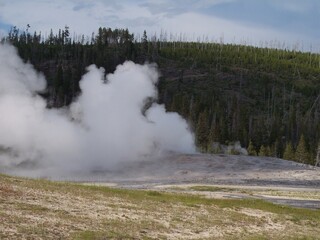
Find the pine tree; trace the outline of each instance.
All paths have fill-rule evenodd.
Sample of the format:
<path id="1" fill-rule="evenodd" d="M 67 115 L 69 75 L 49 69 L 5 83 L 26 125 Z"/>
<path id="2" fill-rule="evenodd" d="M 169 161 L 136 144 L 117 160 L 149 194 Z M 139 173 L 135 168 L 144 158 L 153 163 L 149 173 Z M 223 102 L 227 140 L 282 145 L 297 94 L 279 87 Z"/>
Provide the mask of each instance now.
<path id="1" fill-rule="evenodd" d="M 301 135 L 296 151 L 295 156 L 295 160 L 302 163 L 308 163 L 309 159 L 309 154 L 306 147 L 306 143 L 305 140 L 304 135 Z"/>
<path id="2" fill-rule="evenodd" d="M 54 80 L 54 90 L 53 88 L 55 98 L 54 102 L 55 107 L 61 107 L 64 101 L 63 100 L 64 93 L 63 90 L 63 82 L 64 84 L 63 77 L 63 69 L 61 65 L 60 64 L 57 70 L 56 76 Z"/>
<path id="3" fill-rule="evenodd" d="M 49 36 L 47 40 L 47 42 L 49 45 L 53 45 L 54 43 L 55 38 L 53 32 L 51 28 Z"/>
<path id="4" fill-rule="evenodd" d="M 270 148 L 268 146 L 262 145 L 259 152 L 259 156 L 270 156 Z"/>
<path id="5" fill-rule="evenodd" d="M 55 91 L 58 91 L 59 87 L 61 87 L 63 84 L 63 70 L 62 65 L 59 65 L 57 71 L 54 81 L 54 85 Z"/>
<path id="6" fill-rule="evenodd" d="M 145 54 L 149 53 L 148 52 L 148 39 L 147 35 L 146 30 L 144 30 L 143 35 L 141 40 L 142 44 L 142 52 Z"/>
<path id="7" fill-rule="evenodd" d="M 219 129 L 217 125 L 214 121 L 212 121 L 210 129 L 209 138 L 209 140 L 211 143 L 215 142 L 219 142 Z"/>
<path id="8" fill-rule="evenodd" d="M 270 155 L 268 156 L 273 157 L 277 157 L 276 145 L 274 143 L 270 148 L 269 146 L 270 151 Z"/>
<path id="9" fill-rule="evenodd" d="M 207 113 L 205 110 L 203 113 L 202 111 L 199 115 L 196 131 L 197 144 L 198 146 L 201 150 L 206 152 L 207 150 L 208 145 L 209 141 L 209 133 L 208 118 Z"/>
<path id="10" fill-rule="evenodd" d="M 64 35 L 64 44 L 69 44 L 70 42 L 70 40 L 69 35 L 70 37 L 69 27 L 67 26 L 65 26 Z"/>
<path id="11" fill-rule="evenodd" d="M 282 158 L 283 156 L 284 149 L 282 148 L 284 148 L 282 140 L 277 139 L 275 142 L 275 157 Z"/>
<path id="12" fill-rule="evenodd" d="M 292 145 L 291 142 L 289 143 L 287 143 L 286 146 L 283 156 L 283 159 L 290 160 L 294 160 L 295 158 L 295 153 Z"/>
<path id="13" fill-rule="evenodd" d="M 249 143 L 249 145 L 247 149 L 249 155 L 252 156 L 257 156 L 257 153 L 255 148 L 251 140 Z"/>

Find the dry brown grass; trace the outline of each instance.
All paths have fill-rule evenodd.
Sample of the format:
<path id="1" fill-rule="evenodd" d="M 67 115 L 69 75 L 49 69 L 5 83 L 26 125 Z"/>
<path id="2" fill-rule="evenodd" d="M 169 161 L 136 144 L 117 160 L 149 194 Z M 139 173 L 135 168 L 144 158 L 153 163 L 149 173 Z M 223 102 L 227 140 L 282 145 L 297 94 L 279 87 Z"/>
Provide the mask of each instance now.
<path id="1" fill-rule="evenodd" d="M 258 200 L 237 200 L 207 199 L 203 197 L 181 193 L 169 193 L 154 191 L 136 191 L 94 186 L 87 186 L 69 183 L 59 183 L 42 180 L 33 180 L 0 175 L 0 239 L 279 239 L 302 238 L 317 239 L 320 234 L 320 211 L 297 209 L 275 205 Z"/>

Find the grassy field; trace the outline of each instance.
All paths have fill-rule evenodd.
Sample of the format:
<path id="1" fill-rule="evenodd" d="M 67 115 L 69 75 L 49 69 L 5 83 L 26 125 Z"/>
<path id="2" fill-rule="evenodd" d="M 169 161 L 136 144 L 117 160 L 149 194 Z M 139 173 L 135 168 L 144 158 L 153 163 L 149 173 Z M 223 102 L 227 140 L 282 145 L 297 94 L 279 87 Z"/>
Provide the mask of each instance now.
<path id="1" fill-rule="evenodd" d="M 294 208 L 271 204 L 261 200 L 251 199 L 235 200 L 217 199 L 210 199 L 192 194 L 180 193 L 169 193 L 160 191 L 127 190 L 97 186 L 89 186 L 78 184 L 53 182 L 45 180 L 36 180 L 0 175 L 0 239 L 238 239 L 320 239 L 320 211 Z"/>

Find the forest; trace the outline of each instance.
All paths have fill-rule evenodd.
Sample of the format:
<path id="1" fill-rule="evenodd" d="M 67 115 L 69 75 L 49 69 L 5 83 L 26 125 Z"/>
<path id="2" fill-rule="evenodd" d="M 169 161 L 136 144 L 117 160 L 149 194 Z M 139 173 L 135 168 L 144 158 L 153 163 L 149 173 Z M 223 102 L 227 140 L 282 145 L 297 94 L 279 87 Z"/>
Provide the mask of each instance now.
<path id="1" fill-rule="evenodd" d="M 105 68 L 107 74 L 113 72 L 117 65 L 129 60 L 138 63 L 153 62 L 157 63 L 161 77 L 157 86 L 159 91 L 158 102 L 165 104 L 167 111 L 179 112 L 189 123 L 191 128 L 195 134 L 197 146 L 200 152 L 221 153 L 220 144 L 228 145 L 239 141 L 242 147 L 246 148 L 250 155 L 268 156 L 294 160 L 302 163 L 315 164 L 320 137 L 320 54 L 295 50 L 269 48 L 201 41 L 195 42 L 186 42 L 181 39 L 168 40 L 162 35 L 147 36 L 146 30 L 142 37 L 136 37 L 126 29 L 113 29 L 102 27 L 90 36 L 72 34 L 67 26 L 55 33 L 51 30 L 48 37 L 36 32 L 32 34 L 27 30 L 20 30 L 15 27 L 11 28 L 7 36 L 1 39 L 1 43 L 11 43 L 17 48 L 20 56 L 31 63 L 46 76 L 48 86 L 46 92 L 41 94 L 47 101 L 47 108 L 60 108 L 68 105 L 80 94 L 79 83 L 81 77 L 86 71 L 86 67 L 92 64 Z M 239 154 L 237 151 L 230 154 Z"/>

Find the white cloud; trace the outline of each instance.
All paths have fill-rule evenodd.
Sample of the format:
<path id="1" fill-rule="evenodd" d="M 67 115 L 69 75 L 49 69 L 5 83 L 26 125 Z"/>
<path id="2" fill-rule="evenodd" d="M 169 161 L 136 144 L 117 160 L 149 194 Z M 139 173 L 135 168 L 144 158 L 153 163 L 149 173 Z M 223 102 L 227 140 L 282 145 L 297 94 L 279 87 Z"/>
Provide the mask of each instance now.
<path id="1" fill-rule="evenodd" d="M 271 40 L 284 41 L 289 44 L 293 44 L 299 41 L 308 45 L 312 44 L 319 47 L 318 41 L 310 36 L 296 34 L 278 30 L 275 28 L 263 28 L 257 26 L 255 22 L 249 23 L 241 23 L 229 20 L 225 20 L 206 14 L 202 14 L 201 11 L 211 6 L 227 2 L 239 1 L 241 0 L 202 0 L 198 1 L 190 0 L 185 1 L 179 0 L 174 2 L 167 0 L 160 0 L 156 2 L 151 0 L 129 1 L 118 1 L 112 0 L 106 1 L 100 0 L 96 1 L 90 0 L 86 1 L 68 0 L 46 1 L 35 0 L 25 1 L 17 1 L 17 0 L 1 2 L 3 6 L 0 9 L 0 15 L 3 21 L 17 26 L 21 29 L 25 28 L 28 22 L 31 26 L 30 31 L 39 30 L 48 34 L 51 28 L 55 31 L 67 25 L 70 27 L 71 33 L 84 34 L 90 36 L 93 31 L 97 32 L 98 27 L 127 28 L 132 32 L 141 34 L 146 29 L 149 35 L 158 33 L 162 30 L 176 34 L 183 33 L 194 40 L 198 37 L 206 36 L 210 39 L 218 40 L 223 34 L 226 42 L 233 42 L 237 43 L 246 41 L 255 44 Z M 270 0 L 270 3 L 279 8 L 289 11 L 309 11 L 310 8 L 320 6 L 314 1 L 306 1 L 302 2 L 297 0 L 287 1 L 289 0 L 282 1 Z"/>
<path id="2" fill-rule="evenodd" d="M 6 36 L 7 35 L 7 31 L 3 29 L 0 29 L 0 39 Z"/>
<path id="3" fill-rule="evenodd" d="M 60 28 L 64 28 L 65 24 L 69 26 L 71 30 L 79 34 L 81 33 L 89 35 L 94 31 L 96 32 L 100 26 L 110 27 L 114 28 L 119 27 L 125 28 L 130 27 L 133 32 L 136 25 L 151 25 L 155 24 L 156 18 L 146 8 L 130 3 L 122 5 L 108 1 L 111 4 L 108 4 L 104 1 L 89 1 L 82 4 L 77 1 L 65 1 L 61 0 L 48 2 L 44 1 L 34 0 L 32 1 L 21 1 L 6 3 L 0 10 L 0 14 L 3 21 L 14 25 L 23 30 L 27 24 L 31 25 L 31 31 L 35 30 L 49 33 L 51 27 L 55 32 Z"/>
<path id="4" fill-rule="evenodd" d="M 108 10 L 105 6 L 103 12 L 98 4 L 92 9 L 88 11 L 73 11 L 75 4 L 69 1 L 53 1 L 49 2 L 39 1 L 20 1 L 12 4 L 7 4 L 2 8 L 0 10 L 0 14 L 5 22 L 15 25 L 23 30 L 28 23 L 32 26 L 30 30 L 40 30 L 43 32 L 49 32 L 51 27 L 54 31 L 67 25 L 75 32 L 88 34 L 97 29 L 97 25 L 101 24 L 95 16 L 95 14 L 104 14 Z"/>
<path id="5" fill-rule="evenodd" d="M 276 7 L 283 10 L 295 13 L 307 13 L 311 10 L 316 10 L 320 11 L 320 4 L 318 1 L 310 0 L 303 0 L 305 1 L 297 0 L 281 0 L 283 1 L 275 0 L 271 0 L 271 3 Z"/>
<path id="6" fill-rule="evenodd" d="M 196 36 L 204 36 L 214 40 L 219 41 L 222 36 L 226 42 L 231 42 L 235 41 L 250 44 L 259 45 L 261 41 L 266 42 L 276 41 L 281 42 L 285 41 L 288 44 L 293 44 L 299 41 L 299 36 L 289 35 L 285 33 L 279 32 L 273 29 L 261 29 L 257 27 L 251 26 L 247 26 L 231 21 L 224 20 L 219 18 L 188 12 L 190 13 L 185 13 L 171 19 L 164 19 L 159 25 L 170 32 L 175 33 L 178 28 L 180 33 L 182 33 L 189 37 Z M 292 41 L 288 40 L 292 39 Z"/>
<path id="7" fill-rule="evenodd" d="M 199 1 L 193 0 L 178 0 L 174 1 L 166 0 L 157 1 L 157 2 L 149 0 L 149 1 L 144 2 L 140 5 L 145 7 L 153 14 L 162 14 L 168 17 L 173 17 L 180 14 L 190 11 L 194 11 L 208 8 L 218 4 L 237 1 L 238 0 L 197 0 Z"/>

